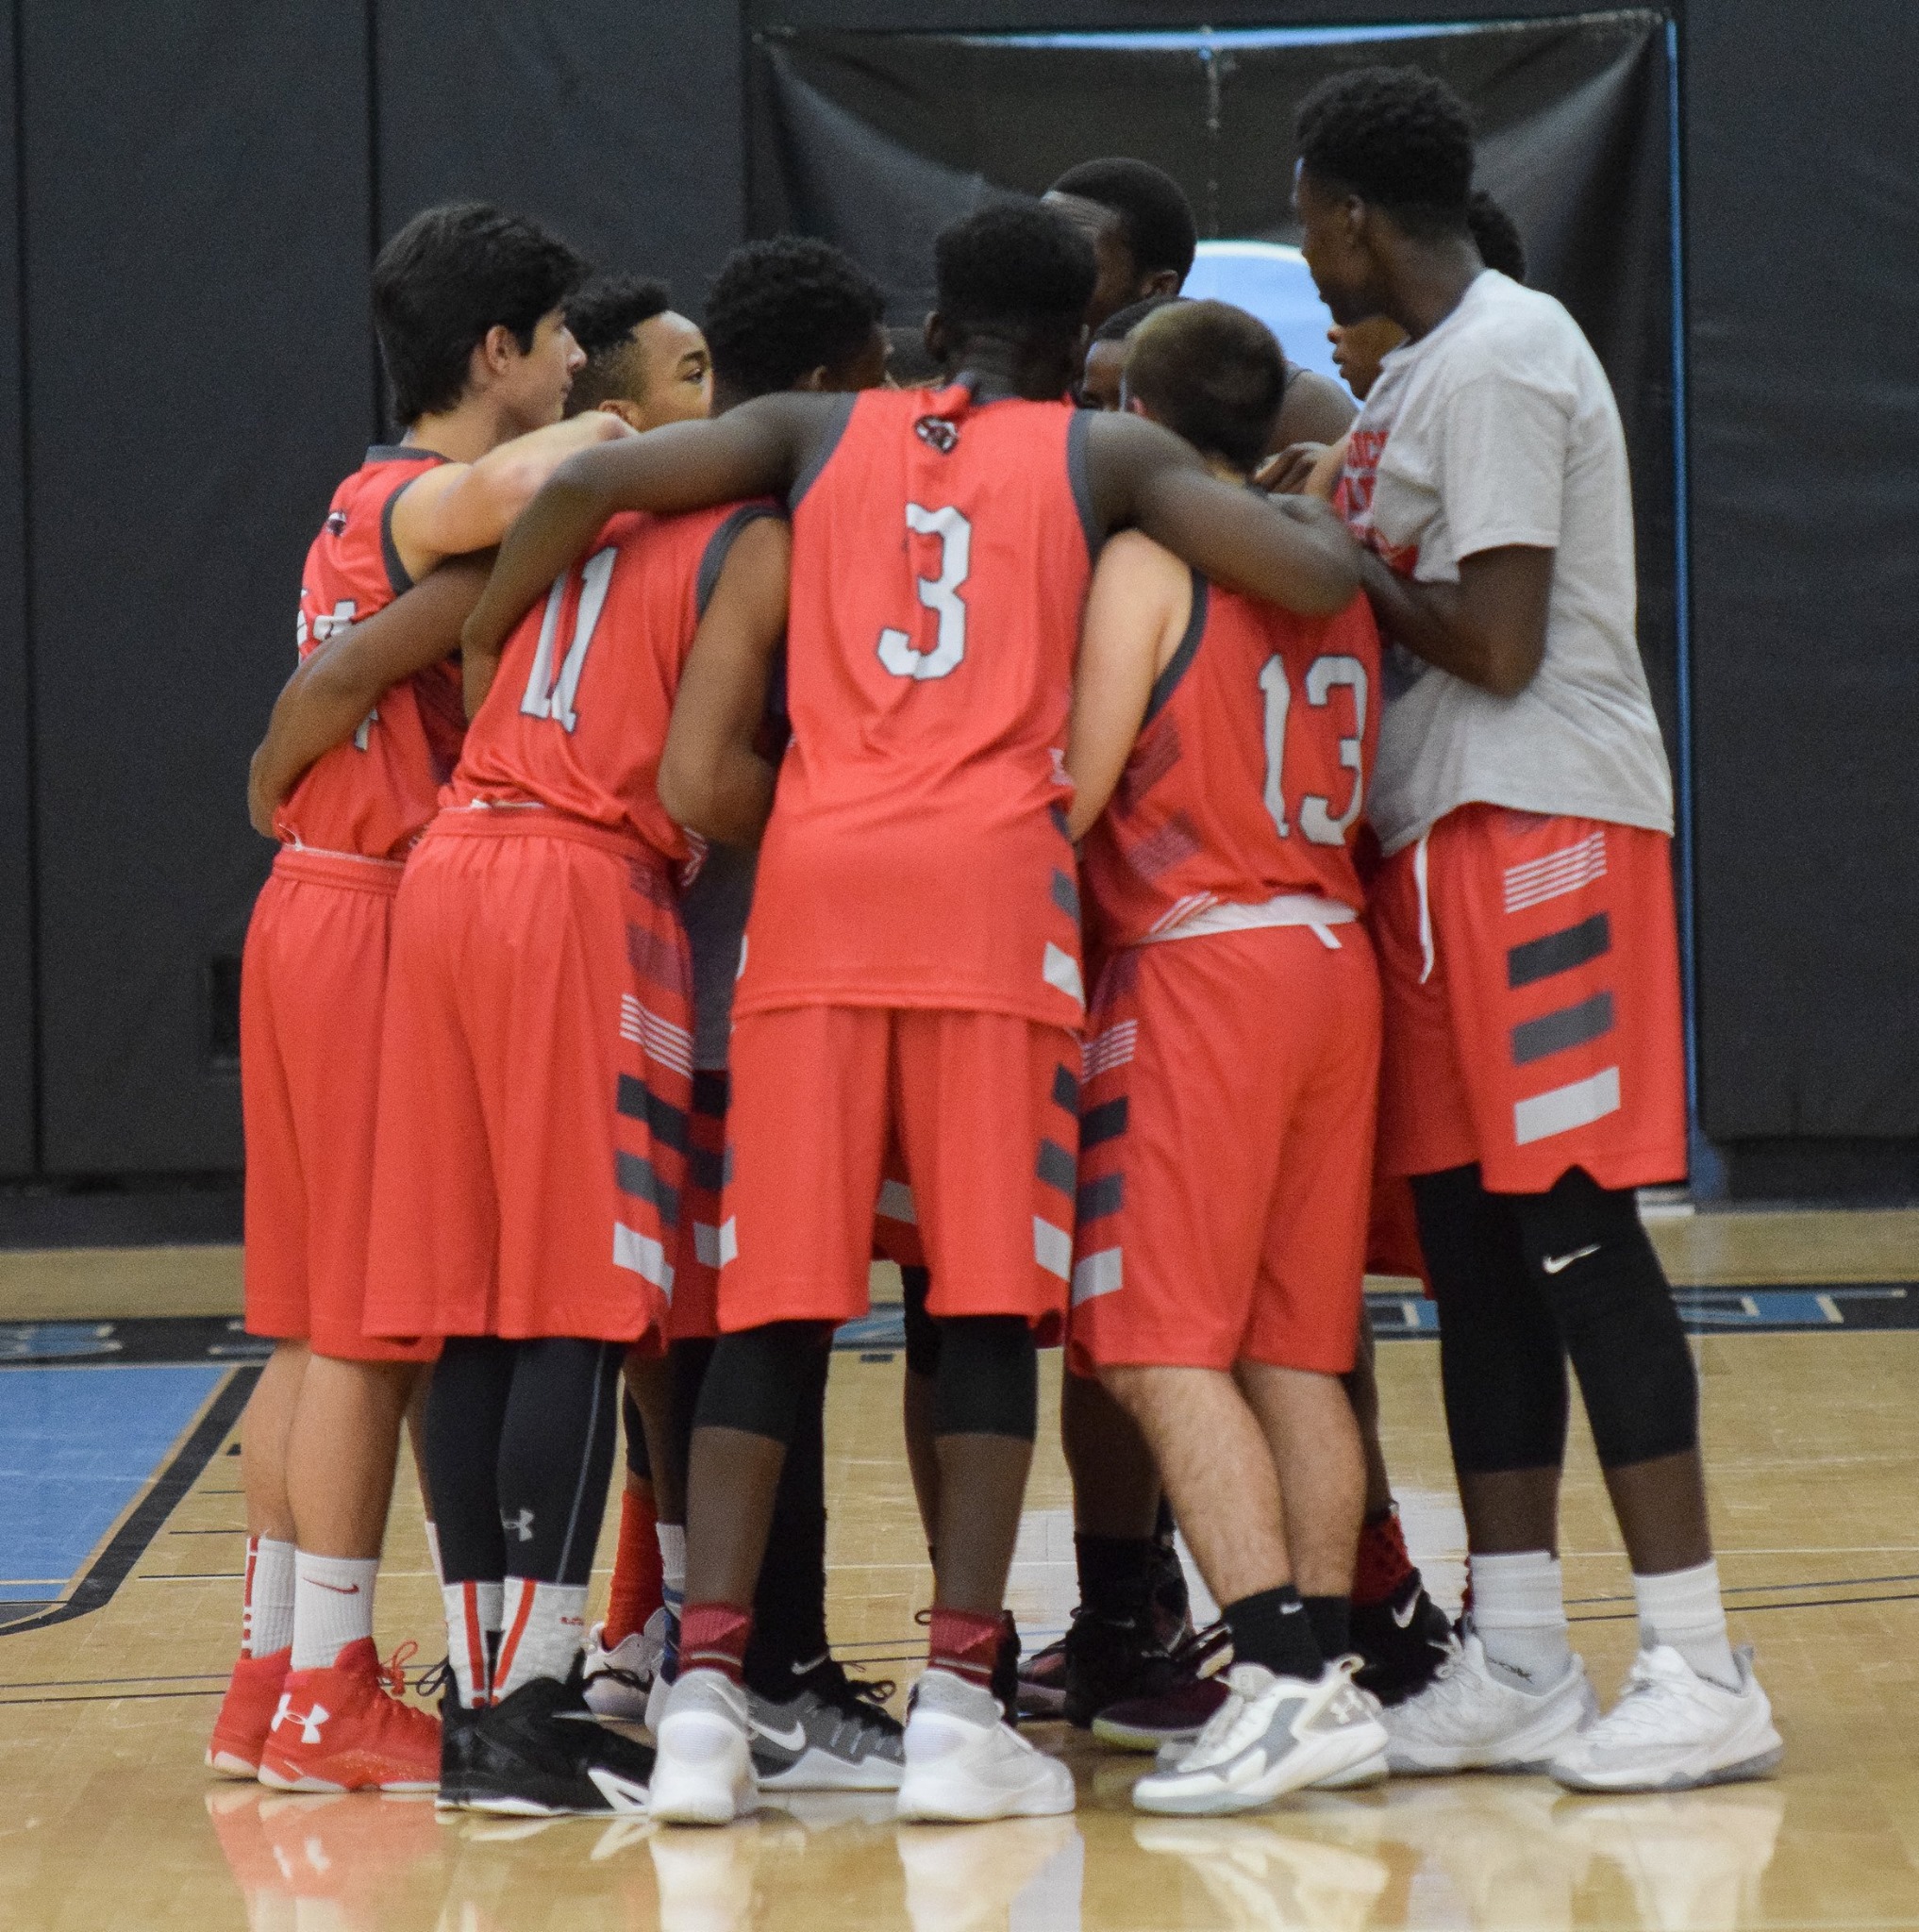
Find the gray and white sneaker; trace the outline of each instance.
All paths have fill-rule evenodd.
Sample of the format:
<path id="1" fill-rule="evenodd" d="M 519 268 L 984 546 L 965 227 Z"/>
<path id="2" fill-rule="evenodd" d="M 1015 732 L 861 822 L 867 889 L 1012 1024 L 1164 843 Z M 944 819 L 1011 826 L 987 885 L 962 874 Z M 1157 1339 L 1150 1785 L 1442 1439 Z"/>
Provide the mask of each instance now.
<path id="1" fill-rule="evenodd" d="M 651 1788 L 651 1814 L 658 1821 L 670 1824 L 726 1824 L 754 1809 L 757 1799 L 756 1778 L 749 1747 L 750 1727 L 746 1691 L 716 1670 L 700 1668 L 682 1672 L 670 1689 L 657 1731 L 658 1743 Z"/>
<path id="2" fill-rule="evenodd" d="M 1256 1664 L 1235 1664 L 1226 1675 L 1230 1695 L 1180 1757 L 1142 1778 L 1133 1789 L 1133 1804 L 1142 1810 L 1171 1815 L 1219 1815 L 1255 1809 L 1288 1792 L 1365 1770 L 1369 1777 L 1388 1740 L 1377 1701 L 1350 1682 L 1360 1660 L 1348 1657 L 1327 1666 L 1316 1681 L 1282 1676 Z"/>
<path id="3" fill-rule="evenodd" d="M 1003 1708 L 993 1692 L 943 1669 L 928 1668 L 916 1684 L 905 1735 L 906 1770 L 896 1800 L 896 1815 L 900 1820 L 964 1824 L 1004 1819 L 1047 1817 L 1069 1813 L 1075 1807 L 1075 1784 L 1067 1766 L 1045 1755 L 1003 1721 Z"/>
<path id="4" fill-rule="evenodd" d="M 1540 1690 L 1523 1689 L 1494 1672 L 1480 1639 L 1468 1623 L 1458 1644 L 1425 1690 L 1384 1711 L 1389 1768 L 1396 1774 L 1435 1774 L 1475 1770 L 1518 1773 L 1544 1770 L 1597 1716 L 1596 1702 L 1580 1657 L 1576 1653 L 1560 1677 Z"/>
<path id="5" fill-rule="evenodd" d="M 666 1649 L 667 1613 L 663 1607 L 656 1610 L 641 1631 L 630 1633 L 610 1650 L 604 1646 L 604 1624 L 594 1624 L 589 1635 L 584 1662 L 584 1692 L 587 1704 L 598 1715 L 640 1724 L 645 1718 L 649 1694 Z"/>
<path id="6" fill-rule="evenodd" d="M 904 1775 L 903 1726 L 883 1707 L 894 1687 L 890 1683 L 863 1683 L 849 1679 L 838 1662 L 826 1656 L 809 1669 L 795 1673 L 793 1694 L 777 1701 L 748 1691 L 752 1759 L 761 1790 L 896 1790 Z"/>

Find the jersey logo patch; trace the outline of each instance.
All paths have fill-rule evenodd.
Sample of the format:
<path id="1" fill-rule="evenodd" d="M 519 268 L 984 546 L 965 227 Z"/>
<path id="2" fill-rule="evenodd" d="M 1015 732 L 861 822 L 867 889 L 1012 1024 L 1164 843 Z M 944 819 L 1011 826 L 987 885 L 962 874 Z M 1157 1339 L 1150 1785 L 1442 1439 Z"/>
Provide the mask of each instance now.
<path id="1" fill-rule="evenodd" d="M 926 415 L 916 420 L 914 429 L 919 438 L 937 453 L 943 455 L 950 454 L 957 446 L 960 437 L 959 425 L 947 418 L 936 415 Z"/>
<path id="2" fill-rule="evenodd" d="M 347 517 L 343 510 L 336 508 L 329 513 L 325 521 L 325 527 L 326 533 L 337 538 L 344 534 L 347 527 Z"/>

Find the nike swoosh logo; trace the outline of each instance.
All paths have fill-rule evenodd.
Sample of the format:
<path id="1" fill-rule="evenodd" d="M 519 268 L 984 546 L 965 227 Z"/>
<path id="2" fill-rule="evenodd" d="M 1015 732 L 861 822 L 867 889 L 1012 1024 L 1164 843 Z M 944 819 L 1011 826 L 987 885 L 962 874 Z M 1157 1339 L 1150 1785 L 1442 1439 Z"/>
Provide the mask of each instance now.
<path id="1" fill-rule="evenodd" d="M 315 1578 L 309 1577 L 305 1580 L 310 1584 L 335 1593 L 347 1594 L 359 1594 L 361 1587 L 356 1583 L 349 1586 L 339 1586 Z"/>
<path id="2" fill-rule="evenodd" d="M 1592 1243 L 1563 1256 L 1544 1257 L 1542 1264 L 1544 1272 L 1550 1275 L 1556 1275 L 1577 1261 L 1599 1252 L 1600 1243 Z"/>
<path id="3" fill-rule="evenodd" d="M 1403 1614 L 1396 1606 L 1392 1607 L 1391 1614 L 1396 1625 L 1403 1630 L 1410 1628 L 1412 1621 L 1418 1611 L 1419 1604 L 1419 1597 L 1417 1593 L 1409 1601 Z"/>
<path id="4" fill-rule="evenodd" d="M 615 1812 L 647 1812 L 650 1807 L 650 1794 L 647 1786 L 636 1784 L 603 1767 L 590 1767 L 588 1771 L 589 1779 L 606 1799 L 610 1809 Z"/>
<path id="5" fill-rule="evenodd" d="M 754 1735 L 788 1751 L 798 1752 L 805 1747 L 807 1740 L 806 1729 L 802 1723 L 794 1723 L 790 1731 L 783 1733 L 754 1718 L 749 1724 Z"/>

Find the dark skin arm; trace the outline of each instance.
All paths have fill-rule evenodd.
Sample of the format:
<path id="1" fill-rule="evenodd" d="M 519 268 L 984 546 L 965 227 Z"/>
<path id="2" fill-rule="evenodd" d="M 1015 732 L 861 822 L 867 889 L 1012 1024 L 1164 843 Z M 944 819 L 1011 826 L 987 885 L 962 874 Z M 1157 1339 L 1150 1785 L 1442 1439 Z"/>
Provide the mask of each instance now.
<path id="1" fill-rule="evenodd" d="M 791 532 L 784 521 L 765 519 L 748 525 L 734 541 L 693 640 L 677 691 L 657 780 L 660 801 L 675 821 L 712 840 L 746 847 L 758 842 L 772 807 L 776 768 L 754 749 L 765 707 L 770 667 L 786 629 Z"/>
<path id="2" fill-rule="evenodd" d="M 1345 608 L 1360 588 L 1360 551 L 1326 507 L 1298 498 L 1271 498 L 1210 475 L 1189 445 L 1169 431 L 1136 415 L 1102 414 L 1088 424 L 1088 468 L 1096 515 L 1106 529 L 1135 526 L 1213 581 L 1308 616 L 1330 615 Z"/>
<path id="3" fill-rule="evenodd" d="M 1346 433 L 1358 412 L 1343 386 L 1312 370 L 1300 369 L 1291 381 L 1276 423 L 1268 449 L 1277 453 L 1301 442 L 1332 443 Z"/>
<path id="4" fill-rule="evenodd" d="M 747 402 L 716 420 L 675 424 L 584 452 L 560 465 L 510 528 L 487 590 L 463 629 L 463 648 L 496 657 L 511 628 L 554 580 L 582 556 L 609 517 L 630 508 L 670 514 L 762 495 L 784 498 L 829 425 L 843 398 L 814 393 L 780 393 Z"/>
<path id="5" fill-rule="evenodd" d="M 1509 699 L 1520 693 L 1534 677 L 1544 658 L 1555 552 L 1536 546 L 1506 546 L 1477 553 L 1460 560 L 1459 583 L 1418 583 L 1398 575 L 1373 553 L 1364 554 L 1363 581 L 1381 631 L 1429 663 L 1495 695 Z"/>
<path id="6" fill-rule="evenodd" d="M 249 817 L 256 830 L 274 838 L 274 816 L 301 776 L 321 756 L 349 739 L 392 686 L 440 660 L 459 647 L 460 627 L 478 600 L 492 565 L 492 552 L 449 560 L 389 606 L 316 648 L 294 670 L 276 700 L 266 736 L 253 757 L 249 779 Z"/>

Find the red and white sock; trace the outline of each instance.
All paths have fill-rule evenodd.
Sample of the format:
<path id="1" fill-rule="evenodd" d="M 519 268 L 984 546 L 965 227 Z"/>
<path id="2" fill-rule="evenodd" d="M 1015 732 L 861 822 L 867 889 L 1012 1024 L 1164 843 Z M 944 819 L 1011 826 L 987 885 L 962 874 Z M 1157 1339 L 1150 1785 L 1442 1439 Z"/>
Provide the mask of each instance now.
<path id="1" fill-rule="evenodd" d="M 653 1485 L 629 1479 L 623 1493 L 617 1553 L 602 1641 L 608 1651 L 642 1628 L 663 1601 L 664 1568 L 658 1531 Z"/>
<path id="2" fill-rule="evenodd" d="M 1002 1614 L 982 1615 L 933 1606 L 930 1617 L 928 1668 L 943 1670 L 984 1689 L 991 1689 L 1004 1622 Z"/>
<path id="3" fill-rule="evenodd" d="M 366 1559 L 335 1558 L 297 1551 L 295 1558 L 295 1586 L 292 1669 L 304 1670 L 331 1667 L 345 1645 L 373 1635 L 374 1588 L 379 1565 L 377 1557 Z"/>
<path id="4" fill-rule="evenodd" d="M 537 1677 L 566 1678 L 584 1645 L 587 1588 L 509 1576 L 504 1585 L 504 1624 L 493 1674 L 492 1699 L 496 1704 Z"/>
<path id="5" fill-rule="evenodd" d="M 743 1683 L 744 1659 L 753 1626 L 752 1610 L 722 1603 L 688 1603 L 682 1614 L 679 1657 L 680 1670 L 715 1669 L 735 1683 Z"/>
<path id="6" fill-rule="evenodd" d="M 251 1537 L 247 1538 L 243 1591 L 242 1653 L 242 1657 L 265 1657 L 289 1647 L 292 1640 L 294 1617 L 294 1545 L 289 1541 Z"/>
<path id="7" fill-rule="evenodd" d="M 1352 1600 L 1356 1607 L 1367 1607 L 1389 1602 L 1415 1569 L 1408 1550 L 1395 1506 L 1389 1504 L 1382 1515 L 1363 1522 L 1359 1541 Z"/>
<path id="8" fill-rule="evenodd" d="M 492 1677 L 491 1659 L 501 1632 L 505 1589 L 502 1581 L 468 1581 L 442 1585 L 442 1592 L 447 1630 L 448 1651 L 461 1707 L 470 1711 L 490 1701 Z"/>

